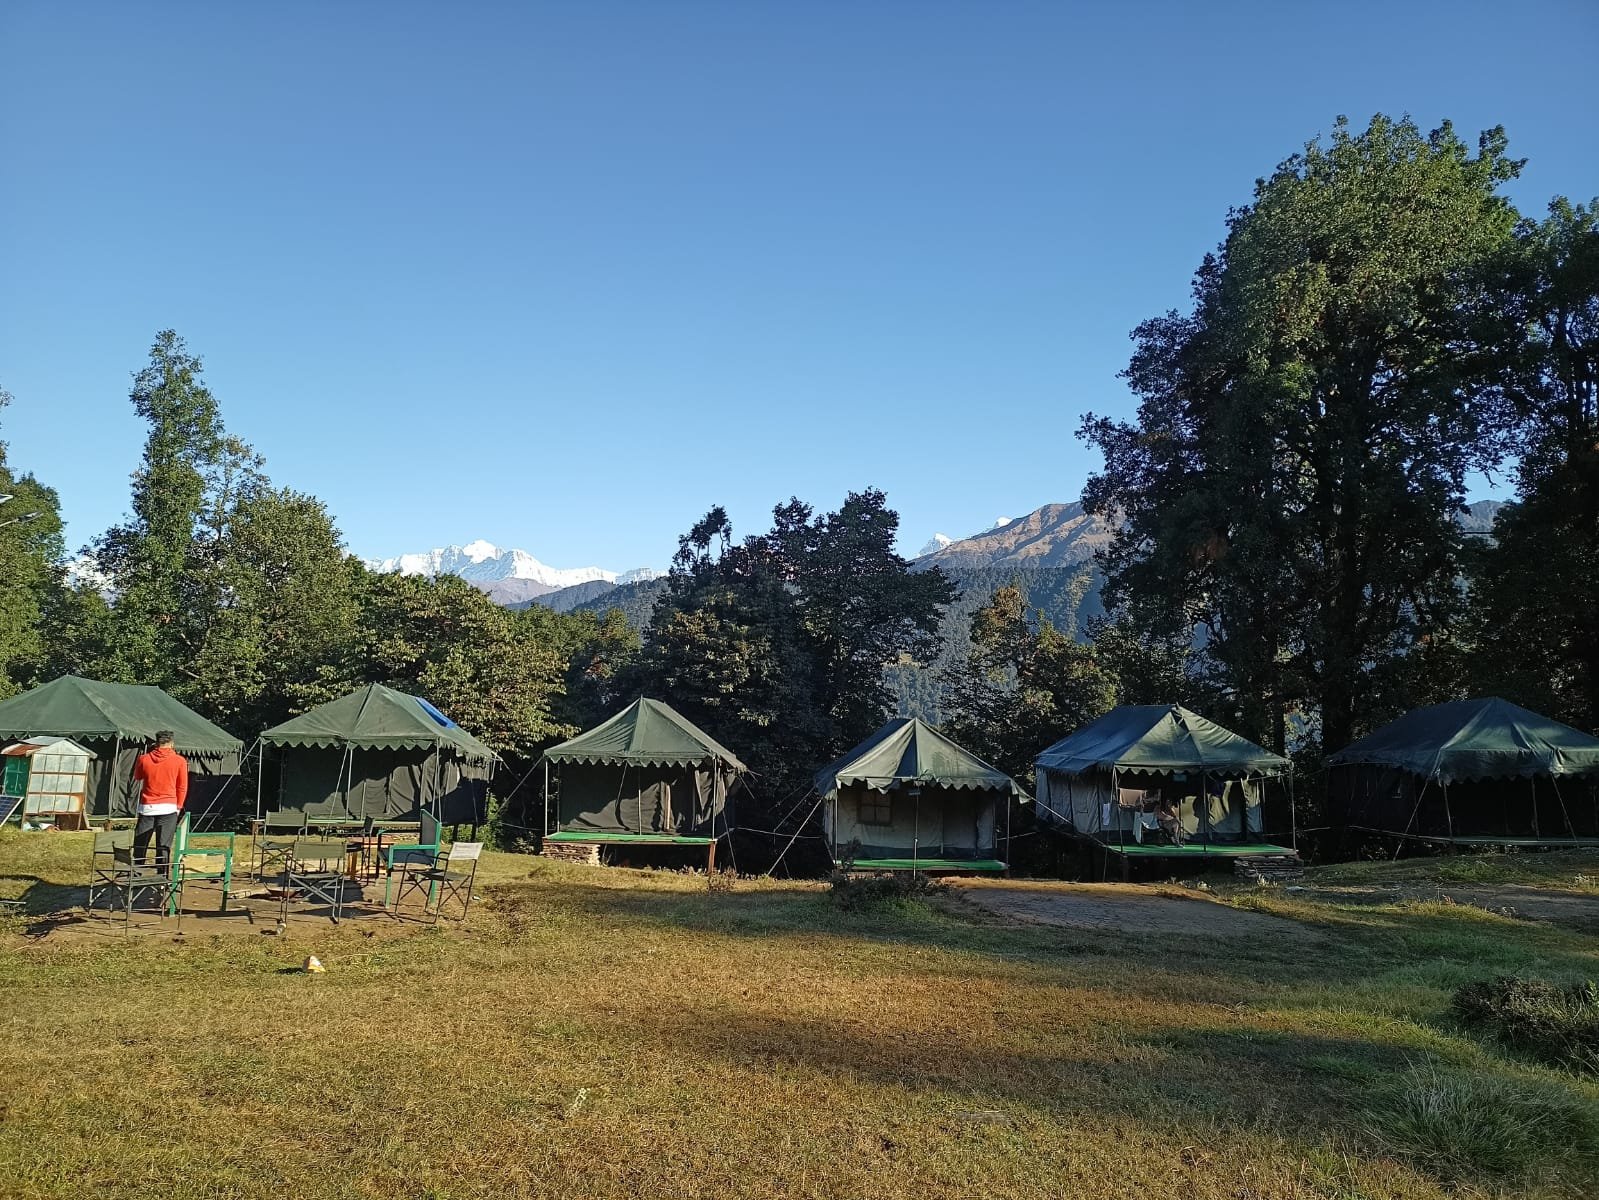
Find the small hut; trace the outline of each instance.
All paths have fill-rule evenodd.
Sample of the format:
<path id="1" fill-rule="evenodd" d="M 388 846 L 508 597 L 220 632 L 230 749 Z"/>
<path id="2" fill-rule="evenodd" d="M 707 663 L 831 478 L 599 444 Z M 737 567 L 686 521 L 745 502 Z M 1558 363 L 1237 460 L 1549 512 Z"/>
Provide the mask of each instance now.
<path id="1" fill-rule="evenodd" d="M 71 740 L 52 736 L 41 736 L 13 743 L 0 750 L 0 825 L 14 811 L 20 807 L 22 822 L 49 824 L 62 828 L 81 828 L 86 821 L 90 767 L 95 755 Z"/>
<path id="2" fill-rule="evenodd" d="M 238 772 L 243 743 L 155 686 L 109 683 L 67 675 L 0 703 L 0 740 L 23 740 L 44 736 L 69 739 L 93 754 L 88 771 L 87 817 L 133 817 L 136 813 L 139 788 L 132 779 L 135 760 L 150 744 L 156 732 L 168 729 L 174 733 L 174 748 L 188 760 L 190 776 L 189 810 L 204 813 Z"/>
<path id="3" fill-rule="evenodd" d="M 747 769 L 733 754 L 664 702 L 642 697 L 604 723 L 546 751 L 542 759 L 545 771 L 544 850 L 564 856 L 598 863 L 604 846 L 629 846 L 635 852 L 653 847 L 704 847 L 708 866 L 714 866 L 715 846 L 734 826 L 736 797 Z"/>
<path id="4" fill-rule="evenodd" d="M 260 755 L 273 751 L 277 767 L 275 798 L 278 809 L 303 812 L 311 820 L 361 825 L 375 822 L 417 822 L 425 810 L 444 824 L 479 824 L 487 820 L 487 787 L 497 755 L 423 698 L 373 684 L 313 709 L 260 734 Z M 258 792 L 258 817 L 265 800 Z"/>
<path id="5" fill-rule="evenodd" d="M 1121 856 L 1124 875 L 1131 858 L 1161 858 L 1271 856 L 1285 854 L 1284 848 L 1268 842 L 1267 803 L 1273 789 L 1286 801 L 1285 826 L 1272 833 L 1292 835 L 1292 798 L 1287 792 L 1289 761 L 1179 705 L 1120 706 L 1046 749 L 1036 759 L 1038 810 L 1041 820 L 1099 844 L 1108 854 Z"/>
<path id="6" fill-rule="evenodd" d="M 1599 740 L 1571 727 L 1501 699 L 1489 697 L 1446 703 L 1414 710 L 1330 756 L 1328 806 L 1332 822 L 1352 830 L 1388 834 L 1440 844 L 1503 844 L 1544 845 L 1599 842 Z"/>
<path id="7" fill-rule="evenodd" d="M 814 786 L 823 799 L 824 828 L 834 863 L 860 871 L 1002 872 L 1008 867 L 999 850 L 1003 842 L 1008 853 L 1011 803 L 1029 799 L 1014 779 L 969 752 L 933 727 L 914 717 L 893 718 L 867 739 L 817 774 Z"/>

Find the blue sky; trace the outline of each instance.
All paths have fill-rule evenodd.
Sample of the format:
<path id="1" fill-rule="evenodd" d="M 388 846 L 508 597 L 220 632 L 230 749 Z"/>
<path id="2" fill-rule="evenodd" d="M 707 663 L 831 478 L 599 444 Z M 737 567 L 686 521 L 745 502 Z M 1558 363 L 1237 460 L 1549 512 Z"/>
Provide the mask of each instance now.
<path id="1" fill-rule="evenodd" d="M 1121 370 L 1136 322 L 1187 300 L 1190 273 L 1257 178 L 1343 114 L 1410 113 L 1427 128 L 1448 116 L 1467 134 L 1502 123 L 1529 167 L 1510 193 L 1530 213 L 1558 192 L 1584 200 L 1599 193 L 1599 102 L 1593 86 L 1599 7 L 1589 1 L 1338 4 L 715 3 L 409 4 L 9 3 L 0 7 L 0 382 L 17 397 L 2 429 L 14 463 L 59 488 L 74 546 L 120 517 L 143 438 L 126 393 L 157 329 L 175 327 L 203 358 L 229 427 L 264 452 L 273 479 L 326 499 L 356 553 L 384 555 L 484 537 L 560 566 L 666 564 L 679 533 L 716 502 L 750 533 L 790 494 L 829 508 L 855 487 L 885 488 L 912 550 L 936 530 L 961 535 L 1050 501 L 1075 498 L 1096 458 L 1072 436 L 1084 410 L 1129 411 Z"/>

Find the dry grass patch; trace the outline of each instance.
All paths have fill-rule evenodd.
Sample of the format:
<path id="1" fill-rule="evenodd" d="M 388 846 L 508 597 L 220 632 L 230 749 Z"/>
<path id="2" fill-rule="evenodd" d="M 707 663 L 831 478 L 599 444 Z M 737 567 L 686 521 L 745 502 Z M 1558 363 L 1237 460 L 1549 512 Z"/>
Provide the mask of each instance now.
<path id="1" fill-rule="evenodd" d="M 1463 1079 L 1530 1078 L 1581 1105 L 1596 1093 L 1553 1073 L 1510 1064 L 1450 1022 L 1447 991 L 1424 981 L 1381 982 L 1407 967 L 1407 939 L 1433 939 L 1440 953 L 1478 956 L 1495 939 L 1500 960 L 1578 962 L 1591 950 L 1557 932 L 1468 922 L 1434 913 L 1340 913 L 1335 932 L 1312 946 L 1286 935 L 1242 944 L 997 923 L 954 904 L 893 905 L 889 911 L 841 912 L 818 885 L 761 883 L 708 893 L 702 877 L 570 867 L 505 854 L 484 858 L 484 901 L 467 928 L 409 929 L 380 939 L 326 926 L 312 942 L 227 938 L 58 944 L 0 932 L 1 1027 L 13 1068 L 0 1102 L 0 1193 L 8 1196 L 333 1197 L 667 1196 L 926 1197 L 1429 1197 L 1506 1188 L 1503 1176 L 1454 1171 L 1373 1132 L 1373 1084 L 1410 1060 Z M 0 877 L 48 877 L 78 860 L 68 838 L 0 839 Z M 1583 1156 L 1552 1149 L 1544 1172 L 1515 1185 L 1548 1197 L 1587 1195 L 1599 1184 Z M 291 971 L 308 948 L 330 968 L 324 977 Z"/>

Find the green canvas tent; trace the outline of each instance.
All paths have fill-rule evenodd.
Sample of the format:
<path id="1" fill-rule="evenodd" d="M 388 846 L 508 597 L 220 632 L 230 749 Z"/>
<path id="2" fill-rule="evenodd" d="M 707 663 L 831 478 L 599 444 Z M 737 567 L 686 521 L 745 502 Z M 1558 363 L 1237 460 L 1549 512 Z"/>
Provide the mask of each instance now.
<path id="1" fill-rule="evenodd" d="M 1444 841 L 1543 841 L 1599 838 L 1599 739 L 1499 698 L 1489 697 L 1445 703 L 1414 710 L 1329 756 L 1329 814 L 1335 823 L 1351 828 Z"/>
<path id="2" fill-rule="evenodd" d="M 132 778 L 134 763 L 160 729 L 174 732 L 176 750 L 188 759 L 191 779 L 188 807 L 203 813 L 239 770 L 242 742 L 185 706 L 158 687 L 103 682 L 67 675 L 0 703 L 0 740 L 9 741 L 44 735 L 67 737 L 94 753 L 89 772 L 89 815 L 94 818 L 135 816 L 139 791 Z"/>
<path id="3" fill-rule="evenodd" d="M 1119 846 L 1143 847 L 1160 826 L 1152 814 L 1163 801 L 1175 808 L 1184 842 L 1204 847 L 1219 843 L 1260 847 L 1266 831 L 1263 808 L 1267 782 L 1287 777 L 1289 761 L 1179 705 L 1140 705 L 1115 708 L 1042 752 L 1035 761 L 1040 816 L 1075 833 Z"/>
<path id="4" fill-rule="evenodd" d="M 969 752 L 935 728 L 916 718 L 896 717 L 815 776 L 815 788 L 822 798 L 824 829 L 834 862 L 863 870 L 1004 871 L 1006 864 L 1000 857 L 1000 842 L 1008 842 L 1010 802 L 1029 798 L 1014 779 Z"/>
<path id="5" fill-rule="evenodd" d="M 498 755 L 424 700 L 374 683 L 311 710 L 260 734 L 262 754 L 271 747 L 277 761 L 277 804 L 280 809 L 303 811 L 308 817 L 357 823 L 374 820 L 415 821 L 425 809 L 445 823 L 478 824 L 487 819 L 487 784 Z"/>
<path id="6" fill-rule="evenodd" d="M 724 836 L 733 827 L 733 800 L 747 769 L 732 753 L 662 701 L 642 697 L 600 725 L 546 751 L 542 760 L 545 766 L 545 837 L 552 840 L 703 845 Z M 552 792 L 551 767 L 557 768 Z"/>

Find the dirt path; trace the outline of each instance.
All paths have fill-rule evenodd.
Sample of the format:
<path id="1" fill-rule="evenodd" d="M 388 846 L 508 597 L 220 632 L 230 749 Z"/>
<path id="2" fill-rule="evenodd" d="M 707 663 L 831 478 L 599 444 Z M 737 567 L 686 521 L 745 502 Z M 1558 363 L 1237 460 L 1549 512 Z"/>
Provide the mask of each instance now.
<path id="1" fill-rule="evenodd" d="M 961 896 L 993 914 L 1014 920 L 1129 933 L 1170 934 L 1230 937 L 1290 934 L 1301 939 L 1319 936 L 1316 931 L 1287 919 L 1235 909 L 1197 896 L 1191 899 L 1175 897 L 1132 885 L 1079 883 L 1039 883 L 978 880 L 954 880 Z"/>
<path id="2" fill-rule="evenodd" d="M 1410 900 L 1440 900 L 1487 909 L 1523 919 L 1548 922 L 1599 935 L 1599 897 L 1590 893 L 1571 892 L 1525 885 L 1432 885 L 1399 884 L 1386 886 L 1311 887 L 1305 891 L 1304 898 L 1344 904 L 1389 904 Z"/>

